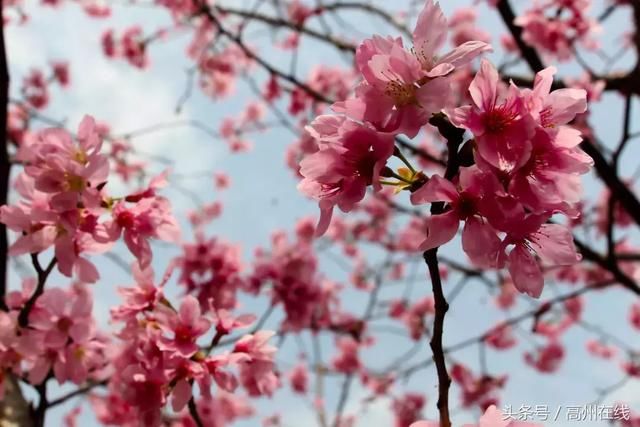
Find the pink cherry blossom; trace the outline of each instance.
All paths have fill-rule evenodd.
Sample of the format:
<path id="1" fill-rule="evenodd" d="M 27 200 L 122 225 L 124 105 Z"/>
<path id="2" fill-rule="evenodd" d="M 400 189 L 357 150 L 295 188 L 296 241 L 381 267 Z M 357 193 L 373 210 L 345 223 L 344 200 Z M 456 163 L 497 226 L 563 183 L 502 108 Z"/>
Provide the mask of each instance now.
<path id="1" fill-rule="evenodd" d="M 468 368 L 462 364 L 456 363 L 451 366 L 450 373 L 452 381 L 461 388 L 461 399 L 463 407 L 477 406 L 484 408 L 498 403 L 497 392 L 504 386 L 507 376 L 495 377 L 487 375 L 477 376 Z"/>
<path id="2" fill-rule="evenodd" d="M 544 284 L 543 273 L 534 255 L 535 252 L 542 260 L 550 265 L 573 265 L 582 258 L 577 253 L 574 245 L 572 236 L 568 229 L 558 224 L 545 224 L 547 216 L 531 215 L 525 216 L 520 215 L 520 220 L 506 227 L 507 235 L 503 241 L 503 245 L 514 245 L 508 256 L 508 267 L 515 286 L 519 291 L 535 298 L 540 297 Z"/>
<path id="3" fill-rule="evenodd" d="M 426 403 L 426 399 L 423 395 L 416 393 L 406 393 L 405 395 L 395 398 L 392 402 L 392 408 L 394 415 L 394 427 L 405 427 L 417 420 L 421 416 L 421 412 Z"/>
<path id="4" fill-rule="evenodd" d="M 44 332 L 44 345 L 55 349 L 64 347 L 69 339 L 79 343 L 86 342 L 93 333 L 92 306 L 92 299 L 87 291 L 69 292 L 59 288 L 52 288 L 42 296 L 41 305 L 44 309 L 34 311 L 30 322 L 34 328 Z"/>
<path id="5" fill-rule="evenodd" d="M 380 189 L 379 179 L 381 171 L 393 151 L 393 136 L 389 134 L 382 134 L 368 127 L 346 119 L 329 116 L 321 116 L 314 122 L 310 131 L 320 143 L 320 150 L 305 158 L 301 163 L 300 172 L 304 178 L 298 187 L 301 192 L 319 201 L 321 216 L 315 235 L 323 235 L 330 223 L 334 206 L 338 206 L 344 212 L 349 212 L 360 201 L 364 198 L 367 186 L 371 185 L 376 189 Z"/>
<path id="6" fill-rule="evenodd" d="M 437 175 L 431 176 L 430 180 L 411 195 L 411 200 L 413 204 L 431 203 L 441 201 L 447 202 L 450 209 L 442 214 L 430 216 L 427 220 L 427 237 L 421 245 L 421 250 L 425 250 L 440 246 L 453 238 L 458 230 L 459 221 L 464 221 L 465 225 L 462 235 L 463 248 L 474 263 L 485 266 L 496 266 L 501 245 L 495 230 L 483 217 L 483 205 L 487 203 L 485 196 L 491 197 L 502 192 L 501 186 L 495 177 L 489 173 L 485 173 L 475 168 L 462 168 L 457 186 Z"/>
<path id="7" fill-rule="evenodd" d="M 333 366 L 337 371 L 345 373 L 354 373 L 362 366 L 358 356 L 359 347 L 359 343 L 352 338 L 348 337 L 339 337 L 336 343 L 339 353 L 333 358 L 332 363 Z"/>
<path id="8" fill-rule="evenodd" d="M 497 169 L 509 172 L 523 165 L 528 160 L 531 150 L 529 139 L 533 132 L 533 122 L 526 110 L 524 100 L 518 89 L 513 84 L 508 88 L 505 99 L 500 102 L 500 80 L 497 70 L 489 61 L 483 59 L 479 70 L 469 88 L 469 92 L 475 105 L 456 108 L 448 113 L 454 124 L 468 128 L 475 136 L 478 153 L 484 160 Z"/>
<path id="9" fill-rule="evenodd" d="M 172 333 L 172 337 L 166 338 L 158 342 L 160 350 L 175 351 L 184 357 L 190 357 L 197 352 L 199 348 L 195 341 L 208 331 L 211 325 L 209 321 L 201 317 L 200 303 L 193 296 L 186 296 L 176 313 L 167 314 L 161 317 L 160 326 L 166 331 Z"/>
<path id="10" fill-rule="evenodd" d="M 545 373 L 552 373 L 558 370 L 565 356 L 565 348 L 559 343 L 551 340 L 547 345 L 541 347 L 534 353 L 529 352 L 525 353 L 525 362 L 540 372 Z"/>
<path id="11" fill-rule="evenodd" d="M 486 43 L 479 41 L 468 41 L 442 56 L 438 56 L 438 52 L 445 43 L 447 34 L 447 22 L 439 6 L 431 0 L 428 0 L 420 14 L 413 35 L 414 48 L 409 52 L 405 49 L 401 40 L 397 38 L 376 36 L 363 42 L 356 51 L 356 63 L 365 80 L 357 89 L 355 98 L 334 104 L 334 110 L 342 112 L 355 119 L 367 121 L 382 131 L 403 133 L 413 138 L 428 121 L 431 115 L 446 106 L 450 91 L 449 82 L 445 77 L 458 67 L 464 66 L 483 52 L 492 49 Z"/>
<path id="12" fill-rule="evenodd" d="M 170 242 L 178 242 L 180 238 L 180 229 L 171 212 L 170 202 L 164 197 L 144 197 L 131 207 L 127 206 L 126 202 L 118 202 L 113 209 L 113 219 L 107 226 L 110 237 L 116 240 L 122 233 L 125 243 L 133 255 L 137 258 L 142 269 L 147 268 L 151 262 L 152 254 L 149 239 L 154 238 Z"/>
<path id="13" fill-rule="evenodd" d="M 297 393 L 304 394 L 307 392 L 309 380 L 309 375 L 307 367 L 304 363 L 298 363 L 292 370 L 289 374 L 289 378 L 292 389 Z"/>

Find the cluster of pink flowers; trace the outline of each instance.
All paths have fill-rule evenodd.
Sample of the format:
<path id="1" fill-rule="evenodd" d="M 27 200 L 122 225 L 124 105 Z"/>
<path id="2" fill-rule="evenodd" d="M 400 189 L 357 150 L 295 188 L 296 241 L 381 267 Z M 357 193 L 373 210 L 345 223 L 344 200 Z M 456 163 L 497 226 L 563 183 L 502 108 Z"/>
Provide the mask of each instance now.
<path id="1" fill-rule="evenodd" d="M 577 115 L 586 110 L 586 92 L 579 89 L 563 89 L 550 92 L 555 70 L 552 66 L 537 74 L 533 89 L 522 90 L 512 85 L 502 90 L 498 73 L 488 61 L 483 62 L 469 89 L 473 105 L 446 110 L 452 122 L 470 130 L 473 135 L 475 166 L 461 169 L 457 183 L 453 184 L 435 175 L 411 196 L 414 204 L 441 201 L 447 202 L 451 209 L 443 214 L 431 217 L 423 249 L 437 247 L 455 236 L 460 219 L 465 222 L 462 238 L 463 249 L 474 263 L 482 267 L 499 268 L 507 264 L 517 290 L 538 298 L 543 288 L 542 273 L 534 254 L 550 265 L 571 265 L 579 260 L 570 231 L 562 225 L 547 223 L 551 216 L 560 213 L 574 217 L 578 215 L 576 205 L 580 199 L 580 175 L 588 172 L 593 162 L 578 146 L 581 141 L 580 131 L 566 125 Z M 507 255 L 505 250 L 508 246 L 512 249 Z"/>
<path id="2" fill-rule="evenodd" d="M 55 256 L 45 270 L 37 264 L 38 280 L 25 280 L 22 291 L 11 292 L 6 298 L 7 311 L 0 311 L 0 369 L 14 373 L 37 386 L 53 375 L 60 384 L 71 382 L 78 384 L 108 382 L 106 394 L 91 393 L 91 401 L 101 422 L 122 425 L 161 425 L 161 409 L 170 401 L 174 411 L 181 412 L 192 396 L 192 383 L 198 383 L 201 397 L 197 404 L 203 419 L 225 422 L 251 414 L 251 409 L 230 394 L 241 384 L 250 396 L 271 395 L 280 384 L 274 365 L 275 348 L 267 344 L 274 332 L 258 331 L 230 340 L 235 346 L 229 351 L 214 355 L 209 354 L 223 338 L 252 324 L 256 317 L 248 315 L 234 317 L 228 310 L 236 307 L 235 291 L 242 282 L 239 276 L 239 256 L 214 240 L 207 242 L 198 234 L 199 243 L 185 246 L 185 255 L 173 261 L 159 285 L 155 285 L 151 268 L 152 252 L 149 239 L 158 239 L 179 243 L 180 231 L 168 201 L 156 192 L 166 184 L 166 173 L 151 179 L 148 187 L 121 197 L 110 197 L 105 190 L 109 175 L 109 157 L 101 152 L 105 131 L 89 116 L 83 119 L 75 136 L 62 129 L 47 129 L 24 137 L 16 156 L 25 166 L 15 182 L 21 198 L 16 204 L 0 206 L 0 220 L 20 235 L 10 247 L 11 255 L 32 254 L 38 263 L 37 255 L 53 247 Z M 121 238 L 136 259 L 133 270 L 137 286 L 120 289 L 125 303 L 112 309 L 112 320 L 124 326 L 115 336 L 122 341 L 116 346 L 97 331 L 92 315 L 92 297 L 86 284 L 98 281 L 97 268 L 85 256 L 106 251 Z M 181 280 L 198 298 L 188 294 L 176 310 L 164 296 L 164 286 L 176 266 L 182 269 Z M 70 289 L 45 288 L 45 281 L 56 262 L 60 273 L 78 280 Z M 196 277 L 212 268 L 215 283 L 196 283 Z M 229 185 L 225 175 L 217 175 L 217 185 L 222 188 Z M 199 344 L 213 328 L 215 332 L 209 338 L 210 346 Z M 222 391 L 215 396 L 210 393 L 214 381 Z M 215 414 L 216 408 L 225 408 L 225 415 Z M 0 394 L 5 385 L 0 380 Z"/>
<path id="3" fill-rule="evenodd" d="M 122 235 L 127 246 L 145 268 L 151 262 L 149 239 L 154 238 L 175 242 L 179 240 L 179 230 L 176 220 L 171 214 L 169 201 L 154 192 L 164 183 L 163 175 L 152 180 L 148 189 L 120 198 L 107 196 L 105 188 L 109 172 L 109 158 L 101 152 L 102 138 L 93 119 L 87 116 L 81 121 L 76 139 L 64 129 L 46 129 L 36 134 L 21 145 L 17 156 L 26 166 L 16 181 L 16 189 L 22 198 L 17 204 L 0 207 L 0 219 L 8 228 L 22 234 L 10 247 L 10 255 L 17 255 L 42 252 L 53 246 L 59 271 L 69 277 L 73 276 L 86 283 L 95 282 L 99 276 L 95 266 L 86 258 L 85 254 L 105 252 Z M 110 215 L 110 219 L 103 220 L 105 214 Z"/>
<path id="4" fill-rule="evenodd" d="M 265 286 L 269 286 L 273 305 L 282 304 L 286 316 L 282 326 L 284 330 L 298 331 L 305 328 L 319 329 L 328 326 L 330 318 L 331 293 L 325 288 L 325 284 L 318 272 L 318 262 L 315 252 L 309 243 L 302 240 L 289 242 L 285 233 L 275 233 L 272 239 L 272 249 L 268 252 L 262 249 L 258 249 L 255 254 L 254 269 L 249 279 L 250 292 L 259 293 Z"/>
<path id="5" fill-rule="evenodd" d="M 274 371 L 274 356 L 276 349 L 267 343 L 273 332 L 262 331 L 242 336 L 231 350 L 216 354 L 210 354 L 223 337 L 230 335 L 236 330 L 250 326 L 256 317 L 247 315 L 234 317 L 226 310 L 216 308 L 210 299 L 208 316 L 203 312 L 197 299 L 189 295 L 182 300 L 179 308 L 175 309 L 164 296 L 164 285 L 169 278 L 171 270 L 167 272 L 159 285 L 154 285 L 153 271 L 135 266 L 134 274 L 137 284 L 133 287 L 120 289 L 124 300 L 123 304 L 112 309 L 112 319 L 124 325 L 117 336 L 123 342 L 112 359 L 113 371 L 109 382 L 107 395 L 93 395 L 94 405 L 100 400 L 122 400 L 119 404 L 124 410 L 103 414 L 102 422 L 118 422 L 112 417 L 120 417 L 124 413 L 132 415 L 145 425 L 159 425 L 161 420 L 161 409 L 169 402 L 176 413 L 182 411 L 192 397 L 192 383 L 198 383 L 201 397 L 198 407 L 204 418 L 211 416 L 202 408 L 211 405 L 227 393 L 233 393 L 240 384 L 252 396 L 269 395 L 281 384 Z M 199 344 L 213 327 L 215 334 L 208 338 L 210 345 Z M 214 382 L 222 392 L 219 396 L 212 396 L 211 389 Z"/>
<path id="6" fill-rule="evenodd" d="M 103 32 L 101 40 L 103 53 L 109 58 L 123 58 L 131 65 L 138 68 L 143 69 L 147 67 L 149 62 L 146 52 L 146 44 L 149 42 L 144 38 L 143 29 L 139 26 L 132 26 L 124 31 L 121 37 L 118 38 L 112 29 Z"/>
<path id="7" fill-rule="evenodd" d="M 356 65 L 364 80 L 356 89 L 355 97 L 334 105 L 334 110 L 345 114 L 353 120 L 363 121 L 371 125 L 379 132 L 400 133 L 413 138 L 428 121 L 432 113 L 439 111 L 446 106 L 450 95 L 450 81 L 447 77 L 457 68 L 465 65 L 480 54 L 491 49 L 486 43 L 479 41 L 467 41 L 450 52 L 443 54 L 439 53 L 446 40 L 448 28 L 447 21 L 438 5 L 429 0 L 420 14 L 413 35 L 413 48 L 408 50 L 404 47 L 401 38 L 375 36 L 363 42 L 356 51 Z"/>
<path id="8" fill-rule="evenodd" d="M 389 311 L 390 317 L 403 321 L 408 330 L 410 336 L 413 340 L 418 341 L 424 336 L 428 329 L 425 316 L 434 314 L 435 310 L 434 305 L 434 300 L 432 296 L 428 296 L 417 301 L 408 307 L 405 301 L 393 301 Z"/>
<path id="9" fill-rule="evenodd" d="M 301 161 L 299 172 L 303 177 L 298 189 L 319 201 L 321 215 L 316 234 L 321 235 L 328 229 L 334 205 L 348 213 L 363 199 L 369 186 L 378 192 L 386 182 L 380 177 L 395 177 L 402 181 L 393 183 L 398 189 L 412 190 L 411 200 L 414 205 L 442 202 L 446 204 L 445 212 L 426 218 L 426 237 L 420 246 L 421 251 L 436 248 L 452 239 L 463 220 L 462 247 L 473 263 L 484 268 L 508 268 L 517 290 L 537 298 L 543 289 L 543 274 L 536 256 L 549 265 L 571 265 L 579 260 L 569 230 L 560 224 L 548 223 L 553 214 L 562 213 L 574 218 L 579 215 L 580 175 L 590 170 L 593 161 L 577 147 L 582 139 L 580 132 L 567 124 L 586 110 L 586 92 L 581 89 L 551 90 L 555 68 L 547 68 L 536 75 L 533 89 L 519 89 L 513 84 L 505 87 L 496 69 L 485 59 L 468 87 L 473 105 L 450 108 L 451 73 L 491 47 L 481 41 L 466 41 L 451 52 L 438 58 L 437 53 L 446 38 L 447 23 L 439 7 L 428 0 L 413 33 L 414 47 L 411 52 L 405 49 L 400 39 L 375 37 L 362 43 L 356 53 L 357 66 L 364 79 L 356 90 L 356 96 L 332 107 L 343 116 L 319 116 L 307 129 L 318 145 Z M 413 137 L 426 125 L 432 114 L 443 110 L 452 124 L 471 131 L 475 166 L 463 167 L 451 181 L 436 175 L 426 177 L 412 168 L 401 170 L 396 175 L 386 164 L 393 154 L 400 156 L 394 144 L 397 133 Z"/>
<path id="10" fill-rule="evenodd" d="M 105 352 L 108 342 L 107 337 L 97 331 L 92 315 L 92 297 L 88 288 L 81 284 L 76 284 L 68 289 L 56 288 L 47 289 L 36 302 L 27 317 L 28 327 L 21 324 L 20 315 L 36 286 L 36 280 L 28 279 L 24 281 L 22 291 L 12 291 L 6 297 L 8 312 L 0 311 L 0 368 L 25 378 L 33 385 L 40 385 L 52 373 L 60 385 L 69 382 L 79 385 L 88 380 L 99 381 L 103 379 L 108 361 Z M 4 395 L 4 382 L 0 380 L 0 396 Z"/>
<path id="11" fill-rule="evenodd" d="M 351 93 L 355 80 L 355 73 L 350 70 L 346 70 L 337 67 L 321 66 L 316 66 L 310 72 L 305 82 L 308 88 L 328 99 L 344 99 Z M 318 114 L 324 110 L 325 105 L 312 97 L 307 91 L 297 86 L 291 94 L 288 110 L 291 115 L 300 116 L 306 113 L 311 112 Z"/>
<path id="12" fill-rule="evenodd" d="M 426 400 L 423 395 L 416 393 L 407 393 L 392 400 L 392 409 L 394 416 L 394 427 L 405 427 L 410 425 L 421 418 L 421 414 L 422 410 L 426 404 Z"/>
<path id="13" fill-rule="evenodd" d="M 220 137 L 228 144 L 231 151 L 236 153 L 248 151 L 251 147 L 251 143 L 242 137 L 248 134 L 262 131 L 267 128 L 263 120 L 266 114 L 266 110 L 264 104 L 259 102 L 250 102 L 238 118 L 228 117 L 223 119 L 220 125 L 219 130 Z"/>
<path id="14" fill-rule="evenodd" d="M 35 68 L 31 70 L 23 80 L 21 88 L 21 92 L 24 99 L 30 107 L 37 109 L 43 109 L 48 105 L 50 100 L 49 87 L 52 83 L 56 83 L 65 89 L 69 84 L 70 76 L 67 62 L 61 61 L 53 61 L 51 64 L 51 75 L 47 76 L 43 70 Z"/>
<path id="15" fill-rule="evenodd" d="M 183 244 L 183 253 L 175 259 L 175 263 L 180 268 L 181 274 L 178 282 L 185 286 L 187 293 L 194 295 L 200 303 L 203 310 L 207 310 L 211 300 L 214 307 L 218 309 L 232 309 L 236 307 L 238 290 L 245 287 L 245 279 L 241 276 L 242 268 L 240 247 L 216 238 L 207 239 L 202 233 L 197 232 L 195 242 Z"/>
<path id="16" fill-rule="evenodd" d="M 551 0 L 533 2 L 534 6 L 516 19 L 515 23 L 523 28 L 523 40 L 548 55 L 563 61 L 573 58 L 575 44 L 579 42 L 588 49 L 594 49 L 600 46 L 594 36 L 599 30 L 599 25 L 596 20 L 588 16 L 591 4 L 591 0 L 564 0 L 560 2 Z"/>
<path id="17" fill-rule="evenodd" d="M 234 93 L 238 76 L 242 73 L 250 70 L 254 63 L 237 44 L 229 44 L 218 50 L 210 49 L 210 45 L 218 36 L 217 29 L 206 17 L 202 17 L 199 22 L 193 39 L 188 47 L 187 52 L 190 58 L 196 61 L 199 73 L 199 85 L 203 92 L 214 99 L 221 99 L 229 96 Z M 186 6 L 195 7 L 194 3 L 182 2 Z"/>

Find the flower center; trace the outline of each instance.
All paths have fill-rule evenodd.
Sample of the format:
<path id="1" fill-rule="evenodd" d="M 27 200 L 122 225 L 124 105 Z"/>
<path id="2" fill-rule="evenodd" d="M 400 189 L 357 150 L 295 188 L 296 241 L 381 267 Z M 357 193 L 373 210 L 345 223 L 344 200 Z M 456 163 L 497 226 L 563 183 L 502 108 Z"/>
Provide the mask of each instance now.
<path id="1" fill-rule="evenodd" d="M 541 125 L 545 128 L 554 128 L 555 124 L 551 121 L 551 117 L 552 113 L 551 109 L 547 108 L 540 112 L 540 121 Z"/>
<path id="2" fill-rule="evenodd" d="M 395 101 L 396 106 L 404 106 L 413 104 L 417 103 L 415 95 L 416 87 L 412 84 L 406 84 L 402 82 L 394 80 L 387 83 L 384 93 Z"/>
<path id="3" fill-rule="evenodd" d="M 66 191 L 79 192 L 84 191 L 86 184 L 82 177 L 66 173 L 65 172 L 65 177 L 64 188 Z"/>
<path id="4" fill-rule="evenodd" d="M 72 321 L 68 318 L 66 317 L 62 317 L 64 318 L 59 319 L 57 323 L 57 327 L 60 331 L 64 333 L 68 332 L 68 331 L 72 325 Z"/>
<path id="5" fill-rule="evenodd" d="M 178 326 L 175 331 L 175 340 L 180 343 L 189 343 L 193 341 L 192 338 L 192 332 L 190 327 L 186 326 Z"/>
<path id="6" fill-rule="evenodd" d="M 116 220 L 118 225 L 123 228 L 133 228 L 135 219 L 134 215 L 130 212 L 129 211 L 126 211 L 119 213 Z"/>
<path id="7" fill-rule="evenodd" d="M 474 199 L 467 194 L 463 192 L 461 193 L 459 198 L 453 207 L 458 214 L 461 219 L 465 219 L 469 217 L 474 215 L 477 211 Z"/>
<path id="8" fill-rule="evenodd" d="M 86 152 L 84 150 L 78 149 L 80 150 L 75 151 L 74 155 L 72 156 L 73 160 L 83 165 L 87 163 L 88 159 Z"/>
<path id="9" fill-rule="evenodd" d="M 517 112 L 508 109 L 502 106 L 500 106 L 486 113 L 483 119 L 483 123 L 488 133 L 496 134 L 502 132 L 510 126 L 517 118 Z"/>

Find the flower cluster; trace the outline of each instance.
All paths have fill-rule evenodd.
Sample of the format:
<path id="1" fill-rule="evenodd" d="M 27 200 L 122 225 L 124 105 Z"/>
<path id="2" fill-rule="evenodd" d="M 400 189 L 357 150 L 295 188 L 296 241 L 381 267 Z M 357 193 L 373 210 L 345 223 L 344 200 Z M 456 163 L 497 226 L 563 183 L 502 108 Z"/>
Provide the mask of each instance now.
<path id="1" fill-rule="evenodd" d="M 196 233 L 196 242 L 183 244 L 183 254 L 178 257 L 174 261 L 181 271 L 179 283 L 185 286 L 187 293 L 195 296 L 200 302 L 202 310 L 208 310 L 211 302 L 214 308 L 221 309 L 233 309 L 236 305 L 236 295 L 239 288 L 245 287 L 245 279 L 241 276 L 242 270 L 240 248 L 216 238 L 207 239 L 202 233 Z"/>
<path id="2" fill-rule="evenodd" d="M 51 64 L 51 75 L 47 76 L 43 70 L 35 68 L 31 70 L 27 76 L 23 80 L 21 88 L 21 93 L 24 99 L 29 106 L 36 109 L 43 109 L 48 106 L 50 99 L 50 87 L 54 82 L 65 88 L 69 85 L 70 77 L 68 63 L 63 61 L 53 61 Z"/>
<path id="3" fill-rule="evenodd" d="M 126 29 L 119 39 L 111 28 L 104 32 L 101 39 L 103 53 L 109 58 L 123 58 L 131 65 L 137 68 L 142 69 L 147 68 L 149 61 L 146 51 L 146 46 L 148 42 L 144 37 L 142 28 L 139 26 L 133 26 Z"/>
<path id="4" fill-rule="evenodd" d="M 552 66 L 536 74 L 533 89 L 520 89 L 513 85 L 502 89 L 498 72 L 488 61 L 483 61 L 469 89 L 473 105 L 446 110 L 453 124 L 467 128 L 473 135 L 475 166 L 461 168 L 459 175 L 452 183 L 436 175 L 411 195 L 412 203 L 446 202 L 448 207 L 444 214 L 430 216 L 427 226 L 427 237 L 421 246 L 423 250 L 439 246 L 453 238 L 462 220 L 465 224 L 462 234 L 462 247 L 473 263 L 486 268 L 501 268 L 507 264 L 517 290 L 537 298 L 544 288 L 542 271 L 534 255 L 550 265 L 571 265 L 579 260 L 570 231 L 561 225 L 548 222 L 553 214 L 562 213 L 569 216 L 578 216 L 576 205 L 580 199 L 580 175 L 588 172 L 593 162 L 578 146 L 581 141 L 580 132 L 568 125 L 576 115 L 586 111 L 586 91 L 579 89 L 562 89 L 550 92 L 555 70 Z"/>
<path id="5" fill-rule="evenodd" d="M 273 237 L 273 249 L 268 253 L 262 250 L 257 250 L 254 271 L 249 280 L 251 291 L 256 293 L 267 284 L 271 284 L 272 304 L 282 303 L 286 316 L 283 327 L 286 330 L 298 330 L 311 327 L 313 325 L 317 326 L 324 310 L 325 312 L 321 280 L 317 271 L 317 259 L 311 246 L 302 242 L 291 244 L 283 233 L 276 233 Z"/>
<path id="6" fill-rule="evenodd" d="M 29 312 L 25 312 L 29 299 L 36 286 L 36 280 L 27 279 L 23 284 L 23 290 L 10 292 L 6 299 L 8 312 L 0 311 L 0 366 L 2 370 L 12 372 L 18 376 L 28 379 L 29 383 L 36 385 L 43 383 L 51 373 L 60 384 L 70 382 L 79 385 L 89 380 L 98 381 L 103 379 L 107 362 L 105 350 L 109 340 L 97 331 L 92 314 L 92 297 L 87 287 L 78 283 L 68 289 L 52 288 L 45 290 L 32 307 Z M 4 382 L 0 380 L 0 397 L 4 391 Z M 26 322 L 21 318 L 27 313 Z"/>
<path id="7" fill-rule="evenodd" d="M 109 172 L 109 158 L 102 151 L 104 133 L 90 116 L 83 119 L 75 136 L 62 129 L 48 129 L 25 136 L 16 156 L 24 165 L 24 171 L 17 177 L 16 187 L 21 197 L 17 204 L 0 206 L 0 220 L 20 235 L 9 249 L 12 255 L 30 254 L 39 277 L 24 281 L 23 290 L 11 292 L 5 299 L 7 311 L 0 311 L 0 370 L 14 373 L 36 387 L 53 376 L 61 383 L 72 382 L 78 385 L 107 383 L 107 394 L 91 394 L 91 401 L 101 422 L 123 425 L 161 425 L 161 409 L 170 401 L 175 412 L 181 411 L 192 397 L 192 383 L 199 384 L 201 398 L 197 405 L 204 419 L 216 418 L 225 422 L 252 413 L 230 394 L 241 384 L 250 396 L 271 395 L 280 384 L 273 362 L 275 348 L 267 344 L 273 332 L 259 331 L 230 340 L 236 345 L 229 351 L 214 355 L 210 354 L 222 338 L 252 324 L 256 317 L 248 315 L 234 317 L 227 309 L 235 308 L 235 290 L 240 283 L 237 260 L 227 248 L 214 241 L 185 245 L 185 255 L 173 261 L 159 285 L 155 285 L 151 268 L 152 252 L 149 239 L 158 239 L 178 243 L 180 231 L 168 201 L 156 192 L 166 184 L 166 173 L 152 178 L 148 187 L 121 197 L 108 196 L 106 189 Z M 112 320 L 124 326 L 116 335 L 121 341 L 117 346 L 97 331 L 92 314 L 92 297 L 86 284 L 99 279 L 97 268 L 86 258 L 86 254 L 106 251 L 121 238 L 136 259 L 132 271 L 138 285 L 120 290 L 125 303 L 112 309 Z M 164 295 L 164 286 L 176 266 L 182 269 L 182 279 L 190 291 L 199 290 L 198 298 L 188 294 L 176 310 Z M 70 289 L 45 288 L 45 283 L 55 265 L 63 275 L 78 279 Z M 214 267 L 213 277 L 220 282 L 198 288 L 193 276 Z M 46 268 L 39 264 L 38 254 L 52 247 L 55 255 Z M 197 344 L 213 327 L 215 331 L 208 346 Z M 223 418 L 210 412 L 216 407 L 230 410 Z M 226 176 L 218 175 L 218 187 L 229 185 Z M 215 397 L 210 393 L 213 382 L 222 390 Z M 230 282 L 228 293 L 222 286 Z M 0 394 L 5 385 L 0 380 Z"/>
<path id="8" fill-rule="evenodd" d="M 588 16 L 591 4 L 591 0 L 563 0 L 562 2 L 546 0 L 535 2 L 533 6 L 522 15 L 515 19 L 515 23 L 523 28 L 523 40 L 550 56 L 565 61 L 571 59 L 574 55 L 576 42 L 580 42 L 585 47 L 589 49 L 595 49 L 600 46 L 593 36 L 599 31 L 599 25 L 596 20 Z"/>
<path id="9" fill-rule="evenodd" d="M 109 172 L 109 158 L 101 152 L 103 141 L 93 118 L 86 116 L 81 122 L 75 139 L 65 130 L 56 128 L 43 130 L 24 142 L 20 147 L 17 158 L 25 164 L 24 170 L 16 179 L 16 189 L 22 198 L 17 204 L 0 206 L 0 221 L 6 224 L 8 228 L 22 234 L 9 249 L 10 255 L 35 254 L 53 247 L 59 271 L 69 277 L 73 276 L 85 283 L 94 283 L 99 277 L 96 268 L 84 255 L 105 252 L 122 235 L 127 246 L 145 268 L 152 260 L 149 239 L 154 238 L 176 242 L 179 238 L 179 228 L 172 214 L 168 200 L 157 195 L 156 190 L 164 184 L 164 175 L 154 178 L 147 189 L 119 198 L 108 197 L 105 189 Z M 102 219 L 105 214 L 111 217 L 106 220 Z"/>
<path id="10" fill-rule="evenodd" d="M 161 410 L 169 401 L 175 412 L 181 411 L 192 397 L 192 383 L 198 384 L 202 398 L 201 405 L 221 397 L 211 395 L 211 388 L 214 383 L 224 392 L 233 393 L 240 384 L 252 396 L 269 395 L 281 384 L 274 371 L 273 357 L 276 349 L 267 343 L 273 332 L 261 331 L 243 336 L 236 341 L 232 350 L 216 354 L 210 354 L 223 337 L 230 335 L 236 330 L 250 326 L 255 317 L 246 315 L 233 318 L 228 311 L 211 306 L 209 317 L 204 314 L 197 299 L 188 294 L 176 310 L 164 295 L 163 287 L 170 275 L 169 270 L 158 287 L 154 284 L 153 271 L 134 267 L 134 275 L 137 285 L 119 290 L 124 298 L 124 303 L 112 309 L 112 319 L 124 325 L 117 335 L 122 341 L 122 345 L 111 361 L 114 369 L 108 385 L 109 393 L 100 399 L 123 398 L 129 412 L 144 425 L 159 425 L 161 420 Z M 212 327 L 215 331 L 209 345 L 200 344 Z"/>
<path id="11" fill-rule="evenodd" d="M 300 191 L 319 201 L 321 217 L 315 234 L 323 235 L 329 226 L 334 205 L 348 213 L 363 199 L 369 186 L 378 192 L 384 183 L 410 192 L 413 205 L 442 204 L 444 209 L 425 219 L 426 235 L 419 249 L 428 250 L 443 245 L 456 235 L 460 221 L 464 222 L 461 246 L 473 263 L 482 268 L 508 268 L 517 289 L 533 297 L 540 296 L 543 286 L 543 274 L 537 258 L 550 265 L 571 265 L 579 260 L 569 230 L 549 220 L 559 212 L 573 218 L 579 216 L 580 176 L 590 170 L 593 161 L 577 147 L 582 140 L 580 132 L 568 124 L 586 110 L 586 91 L 582 89 L 551 90 L 555 68 L 550 67 L 537 73 L 532 90 L 502 84 L 498 71 L 485 59 L 468 87 L 472 105 L 451 107 L 451 76 L 454 71 L 490 48 L 484 41 L 466 41 L 448 54 L 436 56 L 447 35 L 447 22 L 438 6 L 429 0 L 420 15 L 413 35 L 414 47 L 410 52 L 404 48 L 401 39 L 375 37 L 362 43 L 356 51 L 356 64 L 364 79 L 358 87 L 354 98 L 334 104 L 333 109 L 345 115 L 322 115 L 306 129 L 317 144 L 300 163 Z M 440 110 L 438 120 L 469 130 L 474 138 L 465 143 L 472 158 L 472 166 L 450 165 L 455 175 L 446 179 L 436 174 L 429 177 L 415 170 L 394 144 L 399 133 L 413 138 Z M 392 154 L 408 165 L 395 173 L 386 165 Z M 391 182 L 380 178 L 397 178 Z"/>

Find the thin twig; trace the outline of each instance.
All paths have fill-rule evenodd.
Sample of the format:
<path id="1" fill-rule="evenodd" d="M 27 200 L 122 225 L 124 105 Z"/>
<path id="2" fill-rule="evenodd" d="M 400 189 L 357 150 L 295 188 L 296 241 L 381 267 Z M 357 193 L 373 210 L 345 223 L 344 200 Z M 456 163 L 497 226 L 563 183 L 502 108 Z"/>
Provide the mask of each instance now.
<path id="1" fill-rule="evenodd" d="M 43 270 L 39 262 L 37 254 L 31 254 L 32 263 L 37 273 L 37 285 L 35 290 L 20 312 L 18 318 L 18 322 L 21 327 L 27 327 L 29 320 L 29 315 L 38 298 L 42 295 L 47 278 L 53 269 L 57 261 L 55 257 L 50 261 L 47 267 Z"/>

